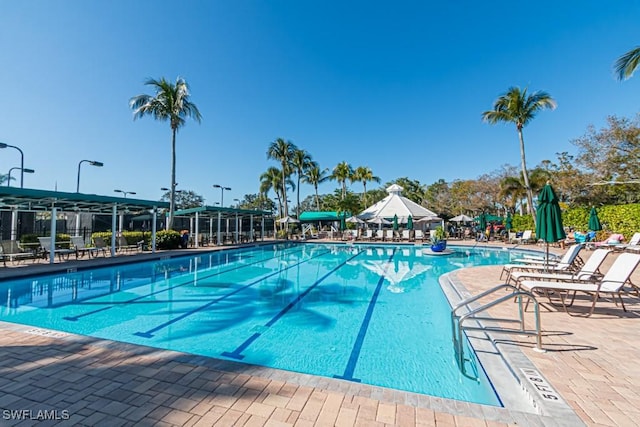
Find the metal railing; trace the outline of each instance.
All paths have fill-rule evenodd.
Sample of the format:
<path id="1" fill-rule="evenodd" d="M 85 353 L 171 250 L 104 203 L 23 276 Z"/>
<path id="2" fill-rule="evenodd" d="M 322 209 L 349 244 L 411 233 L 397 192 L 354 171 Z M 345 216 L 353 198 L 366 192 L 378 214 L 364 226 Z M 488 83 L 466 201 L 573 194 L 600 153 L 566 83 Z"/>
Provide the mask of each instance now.
<path id="1" fill-rule="evenodd" d="M 476 372 L 471 376 L 466 369 L 467 362 L 473 365 L 474 359 L 464 357 L 465 338 L 463 334 L 466 331 L 492 332 L 536 336 L 536 343 L 534 350 L 543 352 L 539 310 L 539 304 L 535 296 L 531 293 L 520 289 L 510 284 L 502 284 L 462 301 L 452 308 L 451 316 L 453 341 L 457 364 L 464 375 L 477 380 L 477 369 L 472 369 Z M 481 316 L 479 314 L 506 301 L 512 301 L 515 297 L 518 304 L 518 318 L 500 318 Z M 526 330 L 525 323 L 523 301 L 524 296 L 528 302 L 533 301 L 534 308 L 535 330 Z M 471 309 L 469 305 L 500 290 L 510 290 L 511 292 L 480 306 Z M 502 326 L 493 326 L 485 324 L 488 322 L 501 323 L 517 323 L 520 328 L 510 328 Z M 464 308 L 468 310 L 463 314 L 458 314 L 459 310 Z M 474 320 L 476 324 L 466 324 Z"/>

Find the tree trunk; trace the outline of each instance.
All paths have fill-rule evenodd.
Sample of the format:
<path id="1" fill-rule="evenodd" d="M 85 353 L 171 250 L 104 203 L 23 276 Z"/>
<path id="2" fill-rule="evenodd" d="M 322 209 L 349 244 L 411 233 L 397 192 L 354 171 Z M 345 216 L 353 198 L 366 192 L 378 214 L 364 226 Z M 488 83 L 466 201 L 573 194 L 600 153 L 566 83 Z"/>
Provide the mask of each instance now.
<path id="1" fill-rule="evenodd" d="M 286 178 L 285 174 L 286 166 L 283 162 L 282 167 L 282 193 L 284 208 L 284 213 L 283 217 L 288 215 L 287 193 L 286 190 Z"/>
<path id="2" fill-rule="evenodd" d="M 363 197 L 364 195 L 364 203 L 365 209 L 367 206 L 367 196 L 366 181 L 363 181 L 364 192 Z"/>
<path id="3" fill-rule="evenodd" d="M 518 125 L 518 133 L 520 145 L 521 158 L 521 162 L 523 177 L 528 204 L 527 209 L 528 213 L 533 216 L 534 225 L 536 222 L 536 218 L 535 213 L 533 209 L 533 193 L 530 184 L 527 170 L 526 165 L 525 150 L 522 129 L 521 125 Z"/>
<path id="4" fill-rule="evenodd" d="M 320 211 L 319 197 L 318 192 L 318 186 L 316 185 L 314 186 L 315 190 L 316 201 L 317 207 L 317 211 Z"/>
<path id="5" fill-rule="evenodd" d="M 296 209 L 297 217 L 299 220 L 300 214 L 300 201 L 299 197 L 300 179 L 300 172 L 298 173 L 297 184 L 297 204 Z"/>
<path id="6" fill-rule="evenodd" d="M 171 230 L 173 225 L 175 207 L 176 167 L 176 133 L 177 129 L 172 126 L 172 149 L 171 172 L 171 176 L 170 199 L 170 209 L 169 214 L 168 225 L 167 229 Z"/>

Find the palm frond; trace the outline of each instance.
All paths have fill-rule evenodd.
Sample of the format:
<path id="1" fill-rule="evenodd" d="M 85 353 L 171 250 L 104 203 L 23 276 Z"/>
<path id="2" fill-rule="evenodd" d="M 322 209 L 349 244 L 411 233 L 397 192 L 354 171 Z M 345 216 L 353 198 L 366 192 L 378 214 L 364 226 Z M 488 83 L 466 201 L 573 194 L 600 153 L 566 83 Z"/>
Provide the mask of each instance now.
<path id="1" fill-rule="evenodd" d="M 616 74 L 618 80 L 625 80 L 631 77 L 637 68 L 640 63 L 640 46 L 638 46 L 626 53 L 616 60 L 614 66 L 614 70 Z"/>

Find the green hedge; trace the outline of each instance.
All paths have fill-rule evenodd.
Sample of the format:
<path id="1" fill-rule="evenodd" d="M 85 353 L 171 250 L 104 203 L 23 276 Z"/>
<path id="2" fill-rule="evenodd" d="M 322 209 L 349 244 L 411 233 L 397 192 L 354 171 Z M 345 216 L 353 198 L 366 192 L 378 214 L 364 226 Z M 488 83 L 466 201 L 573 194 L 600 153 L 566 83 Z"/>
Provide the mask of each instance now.
<path id="1" fill-rule="evenodd" d="M 157 249 L 178 249 L 180 242 L 180 233 L 173 230 L 161 230 L 156 233 L 156 245 Z M 121 234 L 126 238 L 128 244 L 132 245 L 144 240 L 145 247 L 150 248 L 151 246 L 151 232 L 131 231 L 125 231 Z M 107 245 L 110 245 L 112 233 L 110 231 L 106 232 L 98 232 L 92 233 L 92 237 L 102 237 Z"/>
<path id="2" fill-rule="evenodd" d="M 598 216 L 603 227 L 603 231 L 598 234 L 597 239 L 602 240 L 609 234 L 613 232 L 623 234 L 627 242 L 635 232 L 640 232 L 640 204 L 629 204 L 625 205 L 608 205 L 597 207 Z M 562 210 L 563 225 L 566 227 L 571 227 L 577 230 L 586 231 L 588 228 L 588 222 L 591 207 L 575 207 Z M 512 223 L 514 231 L 522 231 L 528 229 L 535 230 L 534 223 L 531 215 L 514 215 Z"/>

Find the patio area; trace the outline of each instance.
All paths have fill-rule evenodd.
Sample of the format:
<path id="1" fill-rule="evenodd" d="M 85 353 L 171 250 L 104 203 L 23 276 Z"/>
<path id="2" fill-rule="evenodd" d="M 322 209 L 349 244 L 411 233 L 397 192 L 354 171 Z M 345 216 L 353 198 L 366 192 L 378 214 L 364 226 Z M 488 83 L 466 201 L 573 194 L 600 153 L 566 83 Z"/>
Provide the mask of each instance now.
<path id="1" fill-rule="evenodd" d="M 518 425 L 532 426 L 577 425 L 560 419 L 500 408 L 483 406 L 332 379 L 254 366 L 0 322 L 2 333 L 0 337 L 0 407 L 4 425 L 39 425 L 38 410 L 58 419 L 46 422 L 59 425 L 256 426 L 386 426 L 495 426 Z M 534 338 L 495 336 L 499 346 L 516 347 L 531 361 L 587 426 L 635 426 L 640 415 L 640 392 L 636 389 L 640 379 L 638 327 L 640 320 L 640 300 L 636 297 L 626 297 L 627 313 L 606 298 L 602 299 L 591 318 L 576 318 L 554 308 L 542 310 L 543 343 L 546 353 L 534 352 Z M 447 279 L 474 295 L 500 282 L 500 265 L 456 270 Z M 515 313 L 516 305 L 510 302 L 492 309 L 490 315 L 500 317 Z M 633 281 L 640 284 L 640 272 L 635 271 Z"/>

